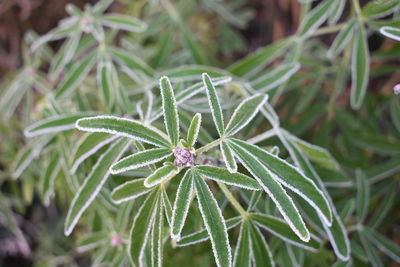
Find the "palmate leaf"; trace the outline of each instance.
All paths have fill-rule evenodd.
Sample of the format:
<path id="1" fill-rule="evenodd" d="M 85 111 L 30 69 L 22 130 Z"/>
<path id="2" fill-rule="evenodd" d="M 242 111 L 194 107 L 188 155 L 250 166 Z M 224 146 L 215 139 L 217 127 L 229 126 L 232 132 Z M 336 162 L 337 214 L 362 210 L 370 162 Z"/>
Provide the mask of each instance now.
<path id="1" fill-rule="evenodd" d="M 210 237 L 211 242 L 213 251 L 217 266 L 221 267 L 232 266 L 231 260 L 232 262 L 231 250 L 228 237 L 226 224 L 221 211 L 218 204 L 204 180 L 200 177 L 196 171 L 192 171 L 194 181 L 194 185 L 200 211 L 203 218 L 204 224 Z"/>
<path id="2" fill-rule="evenodd" d="M 83 112 L 85 113 L 71 114 L 57 115 L 37 122 L 33 124 L 26 128 L 24 132 L 26 137 L 32 137 L 44 134 L 55 133 L 70 130 L 75 128 L 75 124 L 77 120 L 90 116 L 95 114 L 89 112 Z"/>
<path id="3" fill-rule="evenodd" d="M 115 92 L 119 85 L 116 71 L 114 66 L 111 61 L 112 60 L 106 59 L 102 59 L 99 63 L 97 67 L 97 83 L 101 89 L 103 101 L 108 108 L 111 109 L 114 103 L 115 99 Z M 106 57 L 106 55 L 103 56 Z"/>
<path id="4" fill-rule="evenodd" d="M 279 183 L 273 178 L 274 174 L 269 170 L 252 154 L 238 145 L 232 142 L 232 148 L 234 152 L 244 166 L 253 176 L 259 183 L 274 202 L 282 215 L 292 229 L 303 241 L 307 241 L 310 239 L 310 235 L 299 212 L 291 199 Z"/>
<path id="5" fill-rule="evenodd" d="M 234 254 L 233 265 L 235 267 L 250 267 L 251 265 L 251 240 L 250 235 L 249 222 L 248 221 L 244 221 L 241 226 L 237 243 L 236 249 Z"/>
<path id="6" fill-rule="evenodd" d="M 171 164 L 168 164 L 158 169 L 152 174 L 145 179 L 144 185 L 147 187 L 152 187 L 158 184 L 159 184 L 165 180 L 172 178 L 179 173 L 180 170 L 176 167 Z"/>
<path id="7" fill-rule="evenodd" d="M 196 169 L 200 175 L 212 180 L 235 186 L 246 189 L 253 190 L 260 190 L 262 189 L 258 182 L 252 178 L 246 175 L 239 173 L 231 173 L 226 169 L 214 166 L 202 165 L 196 167 Z"/>
<path id="8" fill-rule="evenodd" d="M 129 234 L 130 240 L 128 249 L 133 266 L 141 266 L 140 262 L 144 252 L 153 224 L 156 213 L 158 203 L 160 200 L 160 190 L 158 189 L 149 194 L 145 201 L 140 208 L 136 215 Z"/>
<path id="9" fill-rule="evenodd" d="M 248 124 L 255 116 L 259 111 L 262 106 L 267 100 L 269 96 L 258 94 L 252 96 L 247 98 L 241 102 L 235 110 L 231 118 L 226 127 L 226 136 L 232 136 L 238 132 Z"/>
<path id="10" fill-rule="evenodd" d="M 209 104 L 214 122 L 217 130 L 220 136 L 223 136 L 225 132 L 223 116 L 221 107 L 217 93 L 215 88 L 209 75 L 205 73 L 202 74 L 203 80 L 203 82 L 206 88 L 206 91 Z"/>
<path id="11" fill-rule="evenodd" d="M 351 64 L 352 81 L 351 94 L 350 101 L 351 99 L 351 106 L 353 109 L 357 109 L 361 107 L 363 101 L 366 93 L 367 87 L 370 68 L 369 66 L 370 62 L 369 48 L 368 47 L 367 38 L 363 24 L 359 21 L 356 27 L 355 38 L 353 44 Z"/>
<path id="12" fill-rule="evenodd" d="M 356 24 L 356 20 L 351 20 L 353 21 L 348 22 L 340 31 L 333 42 L 328 52 L 328 56 L 332 57 L 333 58 L 339 54 L 345 47 L 351 39 L 352 35 L 353 37 L 354 28 Z"/>
<path id="13" fill-rule="evenodd" d="M 149 188 L 144 185 L 144 182 L 145 178 L 140 178 L 142 179 L 136 179 L 122 184 L 115 188 L 114 189 L 111 193 L 111 199 L 112 199 L 114 203 L 118 204 L 134 199 L 150 192 L 154 188 Z"/>
<path id="14" fill-rule="evenodd" d="M 298 237 L 299 236 L 294 235 L 291 229 L 287 223 L 283 220 L 279 218 L 274 216 L 256 213 L 252 213 L 251 218 L 255 224 L 261 228 L 266 230 L 284 241 L 298 247 L 314 252 L 318 251 L 320 247 L 320 240 L 315 237 L 311 234 L 311 239 L 307 242 L 305 242 Z"/>
<path id="15" fill-rule="evenodd" d="M 229 146 L 229 144 L 225 142 L 221 142 L 220 144 L 220 148 L 222 155 L 222 157 L 229 172 L 231 173 L 235 173 L 237 170 L 237 165 L 231 149 Z"/>
<path id="16" fill-rule="evenodd" d="M 170 138 L 172 144 L 175 148 L 177 146 L 179 139 L 179 120 L 176 101 L 172 87 L 168 77 L 165 76 L 160 79 L 160 89 L 162 98 L 162 102 L 165 127 Z"/>
<path id="17" fill-rule="evenodd" d="M 109 47 L 108 50 L 111 54 L 115 61 L 121 65 L 131 70 L 139 70 L 145 74 L 150 77 L 154 77 L 154 70 L 149 66 L 141 59 L 132 54 L 125 51 L 124 50 L 113 47 Z"/>
<path id="18" fill-rule="evenodd" d="M 189 209 L 192 198 L 193 190 L 194 192 L 192 172 L 189 169 L 185 174 L 180 182 L 179 186 L 177 191 L 172 214 L 171 230 L 171 234 L 172 238 L 176 240 L 180 240 L 180 235 L 186 219 Z"/>
<path id="19" fill-rule="evenodd" d="M 93 167 L 91 171 L 88 176 L 80 187 L 73 200 L 68 211 L 67 217 L 65 223 L 64 232 L 66 236 L 70 235 L 82 214 L 88 207 L 100 191 L 102 187 L 107 180 L 110 174 L 109 169 L 113 162 L 117 160 L 123 153 L 128 147 L 130 143 L 129 139 L 125 138 L 121 138 L 109 147 L 101 156 Z"/>
<path id="20" fill-rule="evenodd" d="M 171 149 L 167 148 L 156 148 L 154 149 L 150 149 L 142 151 L 136 153 L 126 157 L 120 160 L 111 166 L 110 171 L 113 174 L 117 174 L 142 167 L 147 166 L 151 164 L 156 163 L 172 155 Z"/>
<path id="21" fill-rule="evenodd" d="M 202 117 L 200 113 L 196 113 L 191 122 L 188 130 L 187 137 L 187 147 L 191 148 L 192 147 L 193 147 L 197 140 L 197 139 L 200 129 Z"/>
<path id="22" fill-rule="evenodd" d="M 143 125 L 141 122 L 133 120 L 111 116 L 96 116 L 98 117 L 86 118 L 81 119 L 76 122 L 76 128 L 83 131 L 94 132 L 99 132 L 108 133 L 120 136 L 124 136 L 147 143 L 162 147 L 169 147 L 170 145 L 168 141 L 166 136 L 161 132 L 155 128 L 148 126 Z"/>

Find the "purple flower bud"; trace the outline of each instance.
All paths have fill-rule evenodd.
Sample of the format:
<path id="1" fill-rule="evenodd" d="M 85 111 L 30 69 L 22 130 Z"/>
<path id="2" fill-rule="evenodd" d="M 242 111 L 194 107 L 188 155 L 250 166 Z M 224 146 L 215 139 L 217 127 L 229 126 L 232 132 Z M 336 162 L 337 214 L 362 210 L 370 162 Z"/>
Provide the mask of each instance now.
<path id="1" fill-rule="evenodd" d="M 194 155 L 188 149 L 184 148 L 176 148 L 174 152 L 175 159 L 174 161 L 174 165 L 178 167 L 189 166 L 193 165 L 194 161 Z"/>
<path id="2" fill-rule="evenodd" d="M 118 235 L 116 234 L 112 236 L 111 241 L 111 245 L 117 247 L 115 246 L 120 246 L 122 243 L 123 242 L 121 237 Z"/>
<path id="3" fill-rule="evenodd" d="M 400 84 L 396 84 L 398 85 L 395 85 L 393 89 L 395 94 L 397 95 L 400 94 Z"/>

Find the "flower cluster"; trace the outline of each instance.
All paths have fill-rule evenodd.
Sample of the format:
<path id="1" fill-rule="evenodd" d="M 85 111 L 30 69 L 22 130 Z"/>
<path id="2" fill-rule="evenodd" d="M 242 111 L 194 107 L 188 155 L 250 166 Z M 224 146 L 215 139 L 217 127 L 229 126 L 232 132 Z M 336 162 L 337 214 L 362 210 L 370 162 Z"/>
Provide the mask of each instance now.
<path id="1" fill-rule="evenodd" d="M 175 159 L 174 161 L 174 165 L 178 167 L 189 166 L 193 165 L 194 163 L 194 154 L 191 152 L 186 148 L 176 148 L 174 152 Z"/>

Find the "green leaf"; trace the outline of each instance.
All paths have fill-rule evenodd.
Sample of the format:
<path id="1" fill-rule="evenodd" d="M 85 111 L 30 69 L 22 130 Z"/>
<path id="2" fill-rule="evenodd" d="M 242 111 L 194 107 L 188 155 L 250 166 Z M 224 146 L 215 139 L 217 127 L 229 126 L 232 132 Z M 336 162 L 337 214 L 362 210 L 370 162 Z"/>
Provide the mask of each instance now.
<path id="1" fill-rule="evenodd" d="M 77 48 L 81 39 L 81 32 L 79 31 L 77 32 L 72 32 L 70 35 L 68 40 L 64 42 L 63 46 L 61 47 L 56 55 L 56 56 L 51 62 L 49 73 L 50 73 L 52 78 L 57 77 L 64 68 L 66 64 L 67 64 L 72 60 L 76 53 Z"/>
<path id="2" fill-rule="evenodd" d="M 45 171 L 44 176 L 45 177 L 42 177 L 40 190 L 42 199 L 45 206 L 49 206 L 50 202 L 50 198 L 51 196 L 54 192 L 54 183 L 55 179 L 61 168 L 60 161 L 59 157 L 55 156 L 53 156 L 53 157 L 50 161 Z"/>
<path id="3" fill-rule="evenodd" d="M 338 163 L 334 157 L 333 157 L 329 151 L 322 147 L 311 144 L 294 136 L 291 136 L 293 140 L 309 159 L 314 162 L 327 169 L 334 170 L 340 170 L 340 167 Z"/>
<path id="4" fill-rule="evenodd" d="M 398 1 L 396 0 L 382 0 L 377 2 L 375 1 L 370 2 L 362 8 L 362 16 L 369 19 L 370 20 L 379 18 L 384 17 L 390 14 L 395 11 L 398 6 Z"/>
<path id="5" fill-rule="evenodd" d="M 212 142 L 214 140 L 213 138 L 206 129 L 205 127 L 199 127 L 199 131 L 198 134 L 197 139 L 201 144 L 205 145 Z M 188 139 L 189 137 L 189 131 L 191 120 L 191 118 L 189 114 L 181 110 L 179 113 L 181 126 L 186 129 L 187 129 L 188 135 Z M 189 147 L 188 143 L 187 146 Z"/>
<path id="6" fill-rule="evenodd" d="M 161 93 L 165 127 L 170 138 L 172 144 L 175 148 L 177 146 L 179 139 L 179 120 L 176 101 L 172 87 L 168 77 L 164 76 L 160 80 L 160 87 Z"/>
<path id="7" fill-rule="evenodd" d="M 242 77 L 257 72 L 262 69 L 270 62 L 279 56 L 282 55 L 293 42 L 291 39 L 283 39 L 283 40 L 267 46 L 262 48 L 242 59 L 229 66 L 228 69 L 232 74 Z"/>
<path id="8" fill-rule="evenodd" d="M 202 117 L 200 113 L 196 113 L 191 122 L 187 133 L 187 146 L 190 148 L 194 147 L 195 142 L 196 144 L 197 139 L 200 129 Z"/>
<path id="9" fill-rule="evenodd" d="M 253 259 L 254 259 L 254 266 L 275 266 L 271 252 L 269 248 L 263 235 L 258 228 L 253 225 L 251 225 L 250 236 L 251 234 L 251 243 L 252 247 L 251 247 Z"/>
<path id="10" fill-rule="evenodd" d="M 299 212 L 293 202 L 293 201 L 279 183 L 272 177 L 276 176 L 268 169 L 252 154 L 235 143 L 232 142 L 232 148 L 235 153 L 246 169 L 250 172 L 263 188 L 265 192 L 269 195 L 276 205 L 284 218 L 288 223 L 292 229 L 302 240 L 307 241 L 310 239 L 310 235 Z"/>
<path id="11" fill-rule="evenodd" d="M 111 199 L 112 199 L 114 203 L 119 204 L 134 199 L 150 192 L 153 189 L 144 186 L 144 182 L 145 178 L 140 178 L 142 179 L 136 179 L 122 184 L 115 188 L 114 189 L 111 194 Z"/>
<path id="12" fill-rule="evenodd" d="M 179 241 L 180 239 L 181 232 L 183 228 L 189 209 L 192 198 L 193 192 L 193 182 L 192 173 L 189 169 L 185 174 L 181 180 L 177 191 L 173 209 L 171 227 L 171 235 L 174 240 Z"/>
<path id="13" fill-rule="evenodd" d="M 57 88 L 55 95 L 55 100 L 60 100 L 61 98 L 69 96 L 77 87 L 81 85 L 88 74 L 94 65 L 96 61 L 96 52 L 92 52 L 78 63 L 69 71 L 66 74 L 64 78 Z"/>
<path id="14" fill-rule="evenodd" d="M 176 243 L 178 247 L 188 246 L 194 244 L 195 244 L 209 240 L 210 237 L 208 233 L 207 229 L 202 229 L 198 231 L 181 237 L 181 239 Z M 229 230 L 235 227 L 241 222 L 242 218 L 241 216 L 236 216 L 238 217 L 233 217 L 226 220 L 225 223 L 228 230 Z"/>
<path id="15" fill-rule="evenodd" d="M 273 172 L 271 178 L 289 189 L 307 201 L 321 216 L 326 224 L 330 225 L 332 221 L 332 215 L 329 203 L 324 194 L 313 181 L 302 173 L 296 168 L 278 157 L 256 146 L 248 144 L 242 141 L 236 139 L 232 139 L 232 143 L 256 157 L 258 161 L 266 167 L 267 167 L 269 172 Z"/>
<path id="16" fill-rule="evenodd" d="M 224 124 L 222 111 L 218 97 L 216 90 L 209 75 L 205 73 L 202 74 L 202 75 L 204 86 L 205 84 L 207 96 L 213 119 L 218 132 L 220 136 L 223 136 L 225 131 L 224 128 Z"/>
<path id="17" fill-rule="evenodd" d="M 255 80 L 251 81 L 252 88 L 253 88 L 258 92 L 264 93 L 288 81 L 300 68 L 300 65 L 297 61 L 292 63 L 285 63 L 271 70 L 268 69 L 266 72 L 258 76 Z"/>
<path id="18" fill-rule="evenodd" d="M 181 36 L 182 38 L 183 45 L 186 49 L 191 55 L 195 63 L 200 64 L 206 64 L 207 62 L 205 53 L 194 39 L 192 35 L 188 29 L 183 23 L 179 23 Z"/>
<path id="19" fill-rule="evenodd" d="M 58 40 L 63 38 L 65 37 L 72 32 L 77 30 L 78 25 L 79 21 L 76 17 L 71 17 L 73 18 L 68 18 L 60 21 L 59 26 L 50 31 L 33 42 L 30 49 L 33 52 L 42 45 L 50 41 Z"/>
<path id="20" fill-rule="evenodd" d="M 256 213 L 251 213 L 251 219 L 260 227 L 266 230 L 284 241 L 293 245 L 310 251 L 315 252 L 319 250 L 321 246 L 319 239 L 312 235 L 311 234 L 311 239 L 306 243 L 297 236 L 293 234 L 293 232 L 288 224 L 283 220 L 279 218 L 274 216 Z"/>
<path id="21" fill-rule="evenodd" d="M 157 208 L 154 225 L 152 230 L 151 247 L 151 266 L 156 266 L 161 267 L 163 266 L 162 261 L 163 263 L 163 236 L 164 220 L 163 207 L 161 199 L 160 198 Z"/>
<path id="22" fill-rule="evenodd" d="M 234 254 L 233 265 L 235 267 L 250 267 L 251 265 L 251 240 L 250 235 L 249 222 L 248 221 L 244 221 L 241 226 L 237 243 L 236 249 Z"/>
<path id="23" fill-rule="evenodd" d="M 328 22 L 329 25 L 333 25 L 336 24 L 342 15 L 346 4 L 346 0 L 336 0 L 338 1 L 334 1 L 331 12 L 329 17 Z"/>
<path id="24" fill-rule="evenodd" d="M 168 147 L 170 146 L 166 136 L 161 132 L 157 129 L 150 126 L 144 126 L 141 122 L 133 120 L 111 116 L 96 116 L 98 117 L 86 118 L 81 119 L 76 122 L 76 128 L 83 131 L 94 132 L 99 132 L 108 133 L 120 136 L 124 136 L 147 143 L 162 147 Z"/>
<path id="25" fill-rule="evenodd" d="M 133 266 L 141 266 L 140 262 L 144 252 L 147 243 L 148 237 L 153 226 L 153 221 L 156 214 L 157 204 L 159 200 L 160 192 L 159 190 L 154 190 L 146 199 L 140 208 L 135 218 L 130 231 L 130 240 L 128 249 Z"/>
<path id="26" fill-rule="evenodd" d="M 77 143 L 73 149 L 72 166 L 69 173 L 74 174 L 82 162 L 98 151 L 103 147 L 115 140 L 119 136 L 111 136 L 106 133 L 88 133 L 83 136 Z"/>
<path id="27" fill-rule="evenodd" d="M 70 205 L 65 223 L 64 232 L 67 236 L 71 234 L 79 219 L 83 213 L 93 201 L 102 188 L 109 176 L 109 168 L 115 160 L 116 161 L 128 147 L 130 143 L 128 139 L 124 138 L 121 138 L 109 147 L 101 156 L 93 167 L 87 178 L 84 181 L 75 195 Z"/>
<path id="28" fill-rule="evenodd" d="M 360 108 L 364 99 L 366 93 L 369 76 L 369 70 L 370 58 L 368 45 L 364 27 L 361 22 L 358 23 L 353 44 L 351 65 L 352 77 L 352 82 L 351 95 L 350 99 L 352 108 L 356 109 Z"/>
<path id="29" fill-rule="evenodd" d="M 108 108 L 111 109 L 113 105 L 115 100 L 115 96 L 114 92 L 116 92 L 119 85 L 118 84 L 118 80 L 116 71 L 111 61 L 105 60 L 103 60 L 98 64 L 97 69 L 97 82 L 101 89 L 103 101 Z"/>
<path id="30" fill-rule="evenodd" d="M 112 28 L 129 31 L 134 32 L 141 32 L 145 31 L 147 27 L 146 23 L 143 22 L 131 16 L 124 15 L 120 14 L 108 14 L 101 16 L 98 20 L 99 22 L 105 26 Z"/>
<path id="31" fill-rule="evenodd" d="M 165 76 L 169 77 L 170 80 L 178 82 L 187 81 L 200 80 L 203 73 L 208 73 L 208 75 L 213 76 L 213 84 L 216 85 L 215 83 L 218 79 L 225 78 L 225 79 L 231 75 L 230 73 L 222 69 L 214 67 L 202 65 L 185 65 L 170 69 L 169 69 L 161 73 Z M 203 86 L 203 83 L 200 84 Z"/>
<path id="32" fill-rule="evenodd" d="M 322 226 L 327 234 L 331 244 L 338 258 L 344 261 L 348 260 L 350 256 L 350 245 L 346 230 L 339 216 L 336 211 L 335 207 L 331 204 L 332 213 L 332 223 L 330 227 L 327 226 L 321 218 L 320 219 L 322 222 Z M 311 164 L 302 152 L 298 146 L 285 135 L 279 134 L 279 138 L 286 148 L 297 166 L 302 170 L 304 174 L 311 178 L 328 199 L 330 203 L 332 202 L 327 191 L 324 187 L 322 181 L 314 169 Z M 314 221 L 314 223 L 318 224 L 318 221 Z"/>
<path id="33" fill-rule="evenodd" d="M 77 245 L 76 249 L 79 253 L 83 253 L 98 247 L 100 246 L 104 246 L 106 244 L 109 233 L 103 232 L 95 232 L 86 235 L 80 238 Z"/>
<path id="34" fill-rule="evenodd" d="M 14 159 L 11 166 L 12 174 L 13 179 L 16 179 L 20 177 L 24 170 L 28 167 L 35 157 L 37 157 L 38 153 L 37 152 L 31 144 L 27 144 L 19 150 Z"/>
<path id="35" fill-rule="evenodd" d="M 245 127 L 255 116 L 266 101 L 269 97 L 266 95 L 257 94 L 247 98 L 241 102 L 235 110 L 230 120 L 227 125 L 226 130 L 226 136 L 231 136 L 235 134 Z"/>
<path id="36" fill-rule="evenodd" d="M 168 221 L 168 225 L 171 226 L 172 224 L 172 206 L 170 202 L 169 198 L 166 192 L 166 190 L 162 190 L 162 197 L 163 205 L 167 221 Z"/>
<path id="37" fill-rule="evenodd" d="M 389 212 L 394 206 L 395 201 L 396 197 L 396 188 L 395 186 L 391 186 L 385 194 L 384 198 L 376 209 L 371 219 L 369 220 L 368 225 L 372 228 L 377 228 L 384 220 L 387 216 Z"/>
<path id="38" fill-rule="evenodd" d="M 355 26 L 356 24 L 356 20 L 353 20 L 349 22 L 341 29 L 336 37 L 333 42 L 328 52 L 328 56 L 332 58 L 335 58 L 345 47 L 349 42 L 354 33 Z"/>
<path id="39" fill-rule="evenodd" d="M 368 209 L 370 197 L 368 180 L 364 173 L 359 169 L 356 170 L 357 192 L 357 214 L 358 224 L 362 224 L 364 220 L 368 213 Z"/>
<path id="40" fill-rule="evenodd" d="M 220 148 L 222 155 L 222 157 L 229 172 L 231 173 L 235 173 L 237 170 L 237 165 L 231 149 L 227 142 L 221 142 L 220 144 Z"/>
<path id="41" fill-rule="evenodd" d="M 167 148 L 156 148 L 154 149 L 150 149 L 142 151 L 136 153 L 126 157 L 120 160 L 110 167 L 110 172 L 113 174 L 117 174 L 142 167 L 147 166 L 151 164 L 156 163 L 172 155 L 171 149 Z"/>
<path id="42" fill-rule="evenodd" d="M 400 264 L 400 246 L 384 236 L 370 228 L 365 228 L 363 231 L 367 234 L 365 235 L 369 240 L 372 243 L 377 247 L 384 253 L 396 262 Z"/>
<path id="43" fill-rule="evenodd" d="M 195 167 L 200 175 L 212 180 L 235 186 L 246 189 L 253 190 L 260 190 L 262 189 L 258 182 L 252 178 L 248 176 L 241 173 L 235 172 L 237 173 L 231 173 L 227 170 L 223 168 L 212 166 L 200 165 Z"/>
<path id="44" fill-rule="evenodd" d="M 400 41 L 400 28 L 393 27 L 389 26 L 383 26 L 385 27 L 381 27 L 379 31 L 381 31 L 379 32 L 387 37 L 388 37 L 397 41 Z"/>
<path id="45" fill-rule="evenodd" d="M 327 19 L 330 14 L 332 9 L 331 10 L 332 4 L 336 1 L 332 0 L 326 0 L 324 1 L 323 1 L 317 6 L 305 15 L 299 27 L 298 35 L 303 38 L 309 36 Z"/>
<path id="46" fill-rule="evenodd" d="M 196 193 L 198 201 L 200 211 L 203 218 L 204 224 L 210 237 L 211 242 L 213 251 L 217 266 L 222 267 L 230 266 L 232 265 L 231 261 L 232 259 L 230 246 L 225 221 L 223 217 L 220 209 L 216 200 L 204 180 L 200 177 L 196 171 L 192 171 Z"/>
<path id="47" fill-rule="evenodd" d="M 75 128 L 75 122 L 80 119 L 94 114 L 86 112 L 87 113 L 69 114 L 57 115 L 37 122 L 33 124 L 26 128 L 24 132 L 26 137 L 32 137 L 45 134 L 54 133 L 58 133 L 58 132 L 70 130 Z"/>
<path id="48" fill-rule="evenodd" d="M 154 77 L 154 71 L 142 60 L 131 53 L 129 53 L 123 50 L 113 47 L 109 47 L 108 50 L 116 61 L 121 65 L 126 67 L 132 71 L 135 70 L 139 70 L 143 72 L 145 74 L 150 77 Z"/>
<path id="49" fill-rule="evenodd" d="M 179 173 L 179 169 L 176 167 L 172 165 L 167 165 L 157 169 L 156 171 L 145 179 L 144 185 L 147 187 L 152 187 L 164 181 L 165 180 L 172 178 Z"/>
<path id="50" fill-rule="evenodd" d="M 369 261 L 373 267 L 382 267 L 384 266 L 380 258 L 375 249 L 372 245 L 367 238 L 368 234 L 365 230 L 363 230 L 359 232 L 359 236 L 363 247 L 366 253 L 369 260 Z"/>

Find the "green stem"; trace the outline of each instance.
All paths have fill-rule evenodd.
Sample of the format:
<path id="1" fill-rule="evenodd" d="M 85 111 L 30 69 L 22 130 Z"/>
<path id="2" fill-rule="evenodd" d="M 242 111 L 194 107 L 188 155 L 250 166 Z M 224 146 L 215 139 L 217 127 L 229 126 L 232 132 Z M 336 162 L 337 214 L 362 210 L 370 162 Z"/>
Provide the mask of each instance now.
<path id="1" fill-rule="evenodd" d="M 339 31 L 346 25 L 347 25 L 347 22 L 344 22 L 339 24 L 320 28 L 313 33 L 312 36 L 319 36 L 321 35 L 333 33 Z"/>
<path id="2" fill-rule="evenodd" d="M 223 139 L 219 138 L 208 144 L 195 150 L 195 154 L 197 155 L 214 147 L 218 145 L 222 140 Z"/>
<path id="3" fill-rule="evenodd" d="M 246 218 L 249 214 L 248 213 L 240 204 L 234 197 L 230 191 L 228 189 L 225 184 L 218 182 L 217 183 L 218 185 L 223 192 L 226 197 L 230 202 L 235 209 L 240 213 L 242 217 Z"/>

